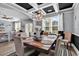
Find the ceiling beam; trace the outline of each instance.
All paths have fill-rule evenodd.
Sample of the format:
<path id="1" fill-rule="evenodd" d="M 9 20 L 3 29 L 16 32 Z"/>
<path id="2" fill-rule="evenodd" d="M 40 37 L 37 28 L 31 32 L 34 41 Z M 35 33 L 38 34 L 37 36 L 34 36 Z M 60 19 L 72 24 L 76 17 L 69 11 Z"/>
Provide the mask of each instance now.
<path id="1" fill-rule="evenodd" d="M 34 10 L 39 10 L 37 3 L 28 3 L 36 9 Z M 46 12 L 41 8 L 40 8 L 44 14 L 45 16 L 46 14 Z M 33 14 L 32 12 L 31 14 Z"/>
<path id="2" fill-rule="evenodd" d="M 43 9 L 43 8 L 53 5 L 50 3 L 45 3 L 43 4 L 38 6 L 38 9 Z M 37 10 L 33 8 L 27 11 L 31 13 Z"/>
<path id="3" fill-rule="evenodd" d="M 51 5 L 53 5 L 55 12 L 59 12 L 59 7 L 58 3 L 54 3 Z"/>
<path id="4" fill-rule="evenodd" d="M 44 14 L 45 16 L 46 14 L 46 12 L 42 9 L 41 9 Z"/>
<path id="5" fill-rule="evenodd" d="M 38 10 L 38 5 L 35 3 L 28 3 L 34 8 L 36 9 L 34 10 Z"/>

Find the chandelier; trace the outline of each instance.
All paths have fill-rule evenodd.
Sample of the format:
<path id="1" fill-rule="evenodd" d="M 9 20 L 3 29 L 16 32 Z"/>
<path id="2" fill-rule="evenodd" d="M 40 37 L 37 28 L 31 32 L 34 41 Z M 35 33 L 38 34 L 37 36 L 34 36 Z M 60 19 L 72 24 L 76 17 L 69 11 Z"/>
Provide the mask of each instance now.
<path id="1" fill-rule="evenodd" d="M 38 10 L 35 15 L 35 19 L 38 21 L 41 21 L 44 15 L 43 14 L 42 10 Z"/>

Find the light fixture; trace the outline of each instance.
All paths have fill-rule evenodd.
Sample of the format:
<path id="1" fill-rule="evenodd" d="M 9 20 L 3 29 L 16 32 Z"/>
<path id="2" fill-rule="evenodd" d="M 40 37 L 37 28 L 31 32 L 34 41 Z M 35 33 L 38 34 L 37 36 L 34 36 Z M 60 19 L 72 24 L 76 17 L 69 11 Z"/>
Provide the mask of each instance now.
<path id="1" fill-rule="evenodd" d="M 37 21 L 41 21 L 43 17 L 44 16 L 42 11 L 40 10 L 38 10 L 35 14 L 35 18 Z"/>
<path id="2" fill-rule="evenodd" d="M 2 9 L 3 11 L 0 11 L 0 18 L 8 20 L 13 18 L 13 17 L 5 15 L 4 12 L 3 13 L 4 9 Z"/>
<path id="3" fill-rule="evenodd" d="M 14 17 L 10 17 L 6 15 L 1 16 L 3 17 L 1 18 L 6 19 L 8 20 L 13 18 Z"/>

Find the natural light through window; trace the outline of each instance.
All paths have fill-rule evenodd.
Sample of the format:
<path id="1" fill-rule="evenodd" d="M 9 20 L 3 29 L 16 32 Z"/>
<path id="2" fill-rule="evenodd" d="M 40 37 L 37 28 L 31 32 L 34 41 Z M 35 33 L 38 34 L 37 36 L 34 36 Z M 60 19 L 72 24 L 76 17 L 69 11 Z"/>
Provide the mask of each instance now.
<path id="1" fill-rule="evenodd" d="M 49 32 L 51 34 L 57 34 L 58 32 L 58 28 L 59 16 L 58 15 L 56 16 L 45 18 L 43 19 L 42 24 L 42 30 L 46 31 L 44 32 Z"/>

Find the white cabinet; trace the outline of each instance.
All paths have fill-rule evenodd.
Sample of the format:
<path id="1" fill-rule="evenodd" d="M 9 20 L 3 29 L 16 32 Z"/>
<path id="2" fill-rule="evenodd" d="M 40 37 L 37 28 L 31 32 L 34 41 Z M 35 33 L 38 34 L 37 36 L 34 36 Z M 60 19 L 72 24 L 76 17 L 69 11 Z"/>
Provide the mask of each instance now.
<path id="1" fill-rule="evenodd" d="M 0 32 L 2 36 L 0 37 L 0 42 L 6 41 L 7 39 L 9 42 L 11 39 L 10 39 L 10 34 L 12 30 L 12 23 L 9 22 L 8 21 L 0 20 Z M 5 34 L 3 34 L 4 32 Z M 3 34 L 3 35 L 2 34 Z"/>

